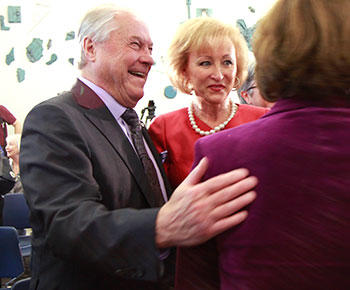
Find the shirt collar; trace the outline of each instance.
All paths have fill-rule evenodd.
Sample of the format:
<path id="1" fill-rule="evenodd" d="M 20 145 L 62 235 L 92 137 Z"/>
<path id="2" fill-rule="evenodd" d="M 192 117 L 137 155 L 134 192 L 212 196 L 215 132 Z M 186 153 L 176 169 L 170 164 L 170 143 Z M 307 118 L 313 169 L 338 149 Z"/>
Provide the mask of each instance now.
<path id="1" fill-rule="evenodd" d="M 126 107 L 125 107 L 120 104 L 108 93 L 103 89 L 85 78 L 81 76 L 77 78 L 97 94 L 96 95 L 103 101 L 103 102 L 112 114 L 117 122 L 126 109 Z"/>

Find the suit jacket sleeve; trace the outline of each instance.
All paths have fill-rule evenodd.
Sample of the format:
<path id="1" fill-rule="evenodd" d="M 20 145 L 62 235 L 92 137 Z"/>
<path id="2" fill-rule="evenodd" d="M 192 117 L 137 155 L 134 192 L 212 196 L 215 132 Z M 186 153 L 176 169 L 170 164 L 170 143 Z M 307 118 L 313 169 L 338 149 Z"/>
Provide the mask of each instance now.
<path id="1" fill-rule="evenodd" d="M 28 114 L 24 126 L 21 145 L 21 175 L 26 197 L 31 211 L 31 220 L 34 234 L 33 247 L 44 247 L 48 252 L 68 262 L 125 278 L 141 279 L 154 281 L 160 276 L 161 265 L 158 256 L 159 252 L 155 245 L 155 221 L 159 209 L 147 206 L 128 169 L 119 156 L 122 152 L 116 152 L 101 133 L 100 136 L 92 125 L 86 126 L 86 118 L 67 107 L 49 101 L 37 106 Z"/>
<path id="2" fill-rule="evenodd" d="M 11 112 L 7 110 L 7 108 L 3 106 L 0 105 L 0 118 L 2 118 L 5 122 L 9 124 L 13 124 L 16 120 L 15 116 L 13 116 Z"/>

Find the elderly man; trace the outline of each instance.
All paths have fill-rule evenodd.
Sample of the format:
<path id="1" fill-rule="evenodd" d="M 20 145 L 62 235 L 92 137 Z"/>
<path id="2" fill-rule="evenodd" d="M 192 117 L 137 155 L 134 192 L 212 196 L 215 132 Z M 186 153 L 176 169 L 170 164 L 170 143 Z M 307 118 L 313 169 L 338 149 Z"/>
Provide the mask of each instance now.
<path id="1" fill-rule="evenodd" d="M 248 177 L 248 170 L 239 169 L 203 183 L 199 183 L 209 163 L 206 158 L 170 196 L 171 192 L 158 155 L 145 129 L 141 127 L 136 114 L 132 109 L 143 96 L 147 76 L 154 61 L 152 57 L 152 43 L 147 26 L 131 12 L 110 6 L 103 6 L 91 10 L 82 21 L 79 33 L 81 44 L 81 75 L 71 91 L 37 105 L 27 116 L 23 131 L 20 157 L 22 181 L 30 209 L 33 232 L 33 248 L 31 289 L 169 289 L 166 257 L 171 246 L 199 244 L 246 219 L 246 211 L 237 212 L 255 198 L 255 192 L 250 190 L 257 184 L 256 177 Z"/>

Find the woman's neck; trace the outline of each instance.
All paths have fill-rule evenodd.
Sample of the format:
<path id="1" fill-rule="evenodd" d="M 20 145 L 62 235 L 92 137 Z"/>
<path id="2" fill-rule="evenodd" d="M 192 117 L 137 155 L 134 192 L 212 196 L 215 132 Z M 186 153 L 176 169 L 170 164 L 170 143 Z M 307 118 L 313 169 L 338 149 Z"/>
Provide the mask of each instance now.
<path id="1" fill-rule="evenodd" d="M 193 103 L 193 108 L 195 116 L 205 123 L 209 126 L 213 128 L 218 125 L 225 121 L 229 117 L 232 110 L 232 100 L 229 98 L 227 98 L 220 103 L 211 103 L 201 98 L 196 97 Z"/>

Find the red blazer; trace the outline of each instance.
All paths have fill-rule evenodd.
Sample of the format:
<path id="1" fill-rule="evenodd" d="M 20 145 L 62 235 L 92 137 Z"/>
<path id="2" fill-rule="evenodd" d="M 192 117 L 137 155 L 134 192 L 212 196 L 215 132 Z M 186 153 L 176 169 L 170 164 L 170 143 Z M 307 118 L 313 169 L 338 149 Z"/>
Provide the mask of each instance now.
<path id="1" fill-rule="evenodd" d="M 193 130 L 188 117 L 188 108 L 183 108 L 169 113 L 163 114 L 153 120 L 148 131 L 159 153 L 164 152 L 164 167 L 168 178 L 171 184 L 174 189 L 186 178 L 190 171 L 193 164 L 194 156 L 194 144 L 201 136 Z M 241 104 L 237 104 L 238 108 L 235 115 L 224 129 L 232 128 L 245 123 L 253 121 L 259 118 L 268 111 L 268 109 L 259 107 Z M 213 129 L 206 124 L 206 123 L 195 117 L 196 122 L 201 129 L 206 131 Z"/>

